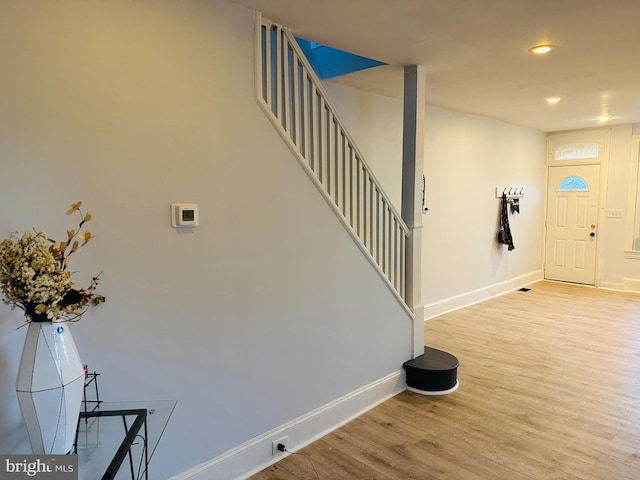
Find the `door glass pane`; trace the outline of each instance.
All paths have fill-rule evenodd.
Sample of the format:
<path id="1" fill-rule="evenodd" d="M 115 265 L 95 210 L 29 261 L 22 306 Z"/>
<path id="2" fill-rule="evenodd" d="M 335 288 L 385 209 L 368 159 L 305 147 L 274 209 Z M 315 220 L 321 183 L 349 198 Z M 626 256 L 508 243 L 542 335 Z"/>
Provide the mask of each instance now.
<path id="1" fill-rule="evenodd" d="M 598 142 L 583 142 L 579 143 L 567 144 L 559 146 L 554 149 L 554 156 L 555 160 L 564 160 L 589 159 L 598 158 L 599 154 Z"/>
<path id="2" fill-rule="evenodd" d="M 583 178 L 576 176 L 571 176 L 562 180 L 559 184 L 557 188 L 558 191 L 589 191 L 588 186 L 586 182 Z"/>

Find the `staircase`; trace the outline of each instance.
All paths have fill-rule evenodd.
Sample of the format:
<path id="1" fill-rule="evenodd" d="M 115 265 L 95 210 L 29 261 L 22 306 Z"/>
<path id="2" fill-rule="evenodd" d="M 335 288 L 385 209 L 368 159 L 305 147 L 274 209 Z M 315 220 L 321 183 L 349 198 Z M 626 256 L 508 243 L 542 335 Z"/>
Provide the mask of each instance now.
<path id="1" fill-rule="evenodd" d="M 305 171 L 343 224 L 363 253 L 410 316 L 416 321 L 412 307 L 408 305 L 407 279 L 413 260 L 409 250 L 410 230 L 390 201 L 338 115 L 320 81 L 289 29 L 265 19 L 257 12 L 255 39 L 256 99 L 273 125 Z M 425 346 L 425 353 L 404 364 L 409 389 L 426 394 L 441 394 L 453 392 L 457 387 L 457 359 L 448 353 Z"/>
<path id="2" fill-rule="evenodd" d="M 409 229 L 390 201 L 338 115 L 321 83 L 289 29 L 264 19 L 257 13 L 256 28 L 256 97 L 263 110 L 301 165 L 363 252 L 410 315 L 414 315 L 407 305 L 406 271 Z"/>

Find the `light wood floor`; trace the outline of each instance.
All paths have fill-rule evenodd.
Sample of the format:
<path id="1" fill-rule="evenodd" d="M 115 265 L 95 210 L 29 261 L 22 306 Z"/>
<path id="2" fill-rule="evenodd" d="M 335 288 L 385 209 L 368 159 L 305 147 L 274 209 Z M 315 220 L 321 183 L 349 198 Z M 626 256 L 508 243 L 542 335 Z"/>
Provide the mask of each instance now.
<path id="1" fill-rule="evenodd" d="M 516 292 L 430 320 L 425 327 L 426 344 L 455 354 L 460 361 L 458 391 L 446 397 L 430 397 L 404 392 L 302 450 L 312 460 L 319 478 L 304 455 L 292 455 L 254 476 L 252 480 L 420 479 L 457 480 L 476 479 L 597 480 L 640 479 L 640 296 L 552 282 L 539 282 L 528 292 Z"/>

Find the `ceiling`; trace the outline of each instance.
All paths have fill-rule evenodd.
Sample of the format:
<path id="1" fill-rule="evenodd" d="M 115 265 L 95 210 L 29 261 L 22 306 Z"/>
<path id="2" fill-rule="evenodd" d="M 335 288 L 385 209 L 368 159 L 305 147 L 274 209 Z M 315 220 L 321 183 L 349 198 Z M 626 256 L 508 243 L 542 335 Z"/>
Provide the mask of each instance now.
<path id="1" fill-rule="evenodd" d="M 294 0 L 231 0 L 236 3 L 262 12 L 265 18 L 291 28 L 294 35 L 332 47 L 385 62 L 390 65 L 362 71 L 329 80 L 391 97 L 402 97 L 404 66 L 418 64 L 426 68 L 426 99 L 428 104 L 485 116 L 550 132 L 564 130 L 640 122 L 640 0 Z M 550 54 L 540 57 L 530 54 L 527 48 L 542 43 L 557 45 Z M 549 105 L 545 100 L 550 97 L 560 97 L 560 103 Z M 613 117 L 605 123 L 596 118 L 602 114 Z"/>

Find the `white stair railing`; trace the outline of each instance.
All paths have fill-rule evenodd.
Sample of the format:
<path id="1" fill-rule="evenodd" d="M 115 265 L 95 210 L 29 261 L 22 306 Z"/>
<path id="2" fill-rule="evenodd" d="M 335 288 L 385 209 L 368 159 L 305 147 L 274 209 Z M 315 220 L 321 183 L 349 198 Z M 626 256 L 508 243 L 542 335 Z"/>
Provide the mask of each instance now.
<path id="1" fill-rule="evenodd" d="M 374 264 L 397 296 L 406 304 L 406 266 L 409 229 L 393 206 L 361 154 L 330 101 L 327 94 L 289 29 L 268 21 L 257 14 L 256 27 L 256 95 L 265 112 L 319 189 L 344 223 L 363 251 Z"/>

